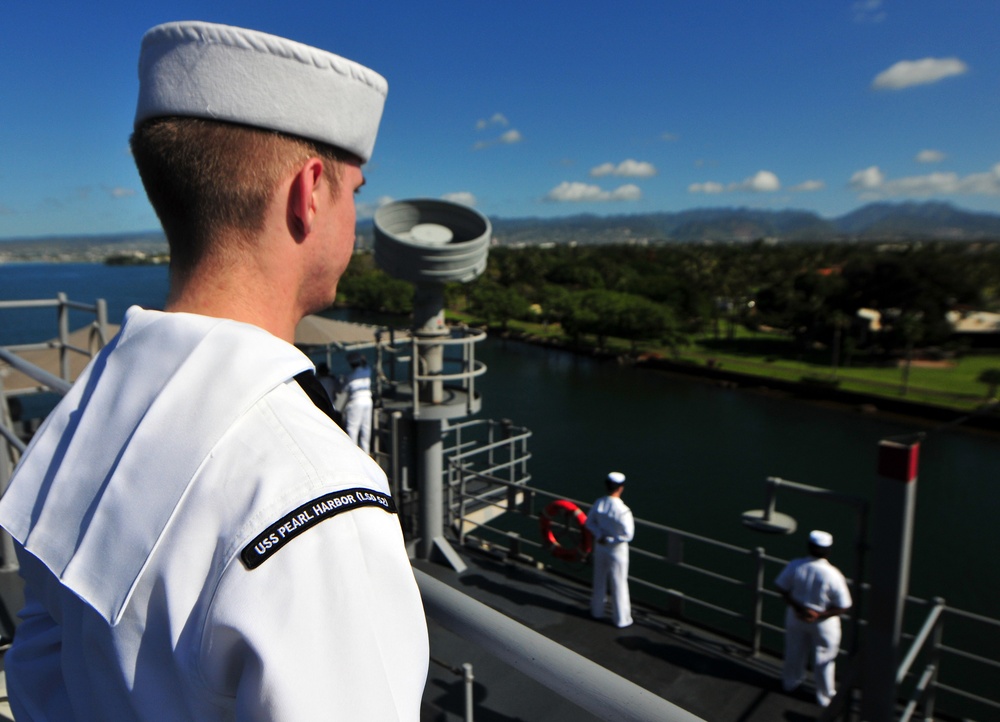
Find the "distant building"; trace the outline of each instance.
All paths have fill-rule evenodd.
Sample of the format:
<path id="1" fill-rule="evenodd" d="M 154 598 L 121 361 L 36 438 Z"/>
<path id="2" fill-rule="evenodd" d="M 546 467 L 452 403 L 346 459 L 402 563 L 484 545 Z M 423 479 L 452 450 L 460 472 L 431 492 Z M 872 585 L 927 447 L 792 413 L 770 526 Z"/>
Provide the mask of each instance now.
<path id="1" fill-rule="evenodd" d="M 855 316 L 865 322 L 865 329 L 872 332 L 876 332 L 881 331 L 881 313 L 875 309 L 863 308 L 859 308 Z"/>
<path id="2" fill-rule="evenodd" d="M 946 313 L 946 318 L 952 329 L 953 335 L 957 338 L 968 341 L 970 345 L 982 347 L 1000 347 L 1000 313 L 996 313 L 981 311 L 967 311 L 953 310 Z"/>
<path id="3" fill-rule="evenodd" d="M 955 333 L 964 333 L 968 334 L 985 333 L 1000 334 L 1000 313 L 996 313 L 981 311 L 953 311 L 946 313 L 946 318 Z"/>

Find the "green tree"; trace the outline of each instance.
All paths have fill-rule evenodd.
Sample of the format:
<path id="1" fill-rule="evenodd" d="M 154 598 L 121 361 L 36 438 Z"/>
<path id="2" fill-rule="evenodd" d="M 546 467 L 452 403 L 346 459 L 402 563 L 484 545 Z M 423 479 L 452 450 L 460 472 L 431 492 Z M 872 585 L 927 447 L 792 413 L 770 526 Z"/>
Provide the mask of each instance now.
<path id="1" fill-rule="evenodd" d="M 509 320 L 514 319 L 524 319 L 529 313 L 530 304 L 527 299 L 515 290 L 501 285 L 493 281 L 480 279 L 470 291 L 470 310 L 491 325 L 499 323 L 505 331 L 509 328 Z"/>
<path id="2" fill-rule="evenodd" d="M 905 396 L 908 391 L 909 378 L 914 348 L 924 335 L 924 331 L 920 314 L 912 312 L 905 312 L 894 323 L 894 334 L 899 338 L 904 350 L 903 376 L 901 394 Z"/>
<path id="3" fill-rule="evenodd" d="M 996 398 L 997 394 L 997 389 L 1000 384 L 1000 368 L 990 368 L 982 371 L 977 378 L 977 381 L 988 385 L 989 390 L 987 396 L 987 400 Z"/>
<path id="4" fill-rule="evenodd" d="M 359 309 L 394 314 L 406 314 L 412 312 L 413 292 L 413 284 L 392 277 L 374 266 L 370 254 L 357 254 L 338 284 L 337 302 Z"/>
<path id="5" fill-rule="evenodd" d="M 598 348 L 606 348 L 608 339 L 612 336 L 628 340 L 634 354 L 640 341 L 667 338 L 673 344 L 677 334 L 675 319 L 667 308 L 640 296 L 599 289 L 574 293 L 568 299 L 568 309 L 563 321 L 563 329 L 577 341 L 584 333 L 596 336 Z"/>

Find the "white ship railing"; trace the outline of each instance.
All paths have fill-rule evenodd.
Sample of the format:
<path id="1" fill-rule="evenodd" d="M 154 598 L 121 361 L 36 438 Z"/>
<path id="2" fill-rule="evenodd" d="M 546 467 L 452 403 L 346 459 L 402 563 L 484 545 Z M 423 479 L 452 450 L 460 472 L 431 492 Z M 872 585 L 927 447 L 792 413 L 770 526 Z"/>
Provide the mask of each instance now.
<path id="1" fill-rule="evenodd" d="M 907 722 L 920 710 L 919 719 L 934 719 L 937 691 L 944 691 L 993 711 L 992 715 L 1000 715 L 1000 702 L 985 697 L 940 681 L 939 672 L 943 655 L 948 655 L 972 664 L 984 671 L 983 675 L 993 680 L 1000 678 L 1000 662 L 944 643 L 943 637 L 946 617 L 953 619 L 953 625 L 960 620 L 973 623 L 980 629 L 993 631 L 994 636 L 1000 636 L 1000 620 L 995 619 L 948 607 L 943 598 L 935 598 L 929 603 L 930 608 L 919 632 L 915 635 L 907 652 L 897 671 L 896 684 L 902 686 L 908 680 L 912 686 L 900 722 Z M 916 671 L 921 672 L 917 678 Z"/>
<path id="2" fill-rule="evenodd" d="M 104 299 L 98 299 L 93 305 L 69 300 L 66 294 L 58 293 L 55 299 L 0 301 L 0 310 L 7 310 L 37 308 L 56 308 L 56 318 L 57 334 L 53 340 L 40 343 L 12 345 L 5 347 L 9 352 L 16 352 L 55 349 L 59 353 L 60 376 L 64 381 L 70 381 L 70 356 L 74 353 L 89 357 L 106 344 L 109 339 L 109 328 L 106 303 Z M 70 335 L 70 314 L 72 310 L 83 311 L 94 315 L 94 320 L 90 325 L 88 349 L 72 345 Z"/>
<path id="3" fill-rule="evenodd" d="M 458 394 L 456 398 L 464 399 L 464 408 L 460 414 L 453 413 L 448 416 L 453 418 L 457 415 L 467 416 L 477 411 L 479 398 L 476 389 L 475 380 L 487 372 L 487 366 L 475 356 L 475 346 L 486 338 L 485 331 L 463 326 L 454 326 L 449 329 L 449 336 L 421 337 L 414 333 L 403 339 L 387 338 L 380 341 L 377 346 L 376 375 L 377 395 L 389 397 L 399 393 L 410 402 L 407 411 L 414 419 L 424 418 L 440 405 L 440 399 L 434 399 L 445 388 Z M 429 349 L 442 350 L 441 368 L 428 369 L 423 361 Z"/>
<path id="4" fill-rule="evenodd" d="M 769 584 L 788 560 L 767 554 L 763 547 L 750 549 L 636 518 L 638 544 L 632 543 L 629 583 L 634 586 L 633 597 L 643 596 L 674 618 L 691 621 L 731 639 L 733 652 L 758 660 L 766 649 L 780 655 L 784 601 Z M 1000 662 L 985 656 L 1000 648 L 1000 620 L 947 606 L 943 599 L 928 601 L 910 595 L 906 598 L 907 620 L 922 624 L 918 631 L 902 634 L 909 648 L 902 650 L 896 681 L 901 722 L 914 718 L 931 719 L 939 706 L 939 693 L 949 693 L 951 707 L 957 699 L 986 718 L 1000 717 L 995 680 L 1000 678 Z M 448 521 L 462 545 L 477 544 L 506 554 L 509 558 L 530 563 L 542 561 L 558 572 L 573 576 L 582 572 L 583 564 L 558 566 L 537 532 L 541 516 L 535 510 L 556 499 L 566 499 L 588 512 L 590 503 L 492 476 L 485 480 L 476 471 L 452 465 L 453 503 Z M 862 647 L 847 635 L 841 653 L 847 663 L 842 668 L 841 694 L 848 696 L 860 657 L 847 652 Z M 464 511 L 471 503 L 496 505 L 511 513 L 484 524 Z M 982 647 L 983 654 L 943 642 L 946 620 L 953 631 L 962 623 L 965 638 Z M 493 487 L 508 487 L 509 495 L 480 495 L 470 489 L 486 481 Z M 679 569 L 688 575 L 685 591 L 667 587 L 651 579 L 678 579 Z M 571 525 L 557 530 L 561 540 L 574 547 L 579 531 Z M 687 546 L 701 550 L 701 559 L 713 555 L 711 567 L 690 561 Z M 821 719 L 835 719 L 838 710 L 850 713 L 844 698 Z M 863 643 L 865 624 L 863 618 L 856 627 Z M 941 682 L 941 668 L 951 671 L 948 682 Z M 867 597 L 869 585 L 861 584 L 862 596 Z M 765 645 L 762 639 L 766 633 L 773 642 Z M 776 665 L 768 671 L 777 676 L 780 670 Z M 857 599 L 856 608 L 863 609 L 863 599 Z"/>
<path id="5" fill-rule="evenodd" d="M 665 700 L 624 678 L 420 571 L 414 570 L 428 617 L 458 636 L 486 650 L 538 682 L 602 719 L 626 722 L 700 722 L 700 718 Z"/>

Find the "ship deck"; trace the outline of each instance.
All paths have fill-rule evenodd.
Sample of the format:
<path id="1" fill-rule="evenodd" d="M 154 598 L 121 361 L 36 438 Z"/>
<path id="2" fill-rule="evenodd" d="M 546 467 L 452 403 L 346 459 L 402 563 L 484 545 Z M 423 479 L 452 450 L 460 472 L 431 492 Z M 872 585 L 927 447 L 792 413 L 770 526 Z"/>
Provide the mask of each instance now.
<path id="1" fill-rule="evenodd" d="M 674 619 L 659 611 L 633 604 L 634 625 L 621 630 L 589 616 L 589 587 L 570 579 L 558 577 L 491 553 L 464 549 L 459 551 L 468 568 L 461 573 L 432 562 L 415 561 L 413 566 L 697 716 L 712 722 L 801 722 L 818 719 L 820 711 L 806 685 L 790 695 L 780 685 L 780 659 L 765 655 L 754 658 L 742 652 L 737 645 L 698 627 Z M 512 722 L 516 720 L 544 720 L 548 722 L 583 722 L 600 719 L 559 696 L 517 670 L 431 621 L 430 632 L 432 661 L 420 718 L 428 722 L 450 722 L 464 720 L 464 682 L 450 670 L 471 662 L 474 675 L 475 719 L 480 722 Z"/>

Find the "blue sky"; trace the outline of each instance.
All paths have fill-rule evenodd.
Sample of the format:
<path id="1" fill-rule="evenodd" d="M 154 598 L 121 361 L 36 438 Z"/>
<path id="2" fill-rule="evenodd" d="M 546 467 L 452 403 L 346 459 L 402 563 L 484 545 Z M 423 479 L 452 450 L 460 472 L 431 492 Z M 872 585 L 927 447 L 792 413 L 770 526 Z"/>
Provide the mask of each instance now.
<path id="1" fill-rule="evenodd" d="M 370 66 L 388 78 L 390 89 L 380 133 L 358 206 L 364 215 L 388 199 L 443 197 L 465 202 L 494 217 L 627 214 L 724 206 L 809 210 L 831 218 L 873 201 L 944 200 L 969 210 L 1000 213 L 1000 55 L 995 50 L 1000 7 L 998 0 L 618 0 L 611 2 L 405 0 L 390 1 L 136 0 L 5 0 L 0 10 L 0 238 L 158 229 L 127 150 L 137 88 L 137 55 L 142 32 L 161 21 L 199 19 L 249 27 L 321 47 Z"/>

